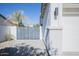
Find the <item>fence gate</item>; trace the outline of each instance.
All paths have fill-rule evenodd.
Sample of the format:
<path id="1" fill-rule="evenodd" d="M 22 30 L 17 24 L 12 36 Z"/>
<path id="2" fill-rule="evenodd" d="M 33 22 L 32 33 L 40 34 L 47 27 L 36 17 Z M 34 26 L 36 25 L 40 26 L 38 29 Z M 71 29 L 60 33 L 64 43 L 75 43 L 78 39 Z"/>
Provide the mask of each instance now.
<path id="1" fill-rule="evenodd" d="M 35 40 L 40 39 L 40 27 L 34 28 L 36 27 L 18 27 L 17 30 L 17 39 L 20 40 L 32 40 L 30 39 Z"/>

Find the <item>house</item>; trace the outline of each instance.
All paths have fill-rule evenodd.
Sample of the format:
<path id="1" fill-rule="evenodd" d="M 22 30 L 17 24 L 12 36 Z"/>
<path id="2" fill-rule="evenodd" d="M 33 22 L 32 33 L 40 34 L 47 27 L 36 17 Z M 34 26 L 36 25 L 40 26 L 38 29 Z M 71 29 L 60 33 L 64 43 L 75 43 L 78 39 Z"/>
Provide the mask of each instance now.
<path id="1" fill-rule="evenodd" d="M 8 24 L 4 23 L 7 19 L 6 17 L 1 14 L 0 15 L 0 42 L 4 41 L 5 39 L 5 34 L 6 34 L 8 29 L 6 25 Z"/>
<path id="2" fill-rule="evenodd" d="M 16 36 L 16 26 L 13 26 L 15 25 L 11 23 L 6 17 L 1 14 L 0 15 L 0 42 L 2 42 L 6 40 L 6 35 L 9 35 L 10 34 L 14 36 L 15 38 Z"/>
<path id="3" fill-rule="evenodd" d="M 52 3 L 48 4 L 48 3 L 43 4 L 42 2 L 41 6 L 41 10 L 40 23 L 42 30 L 42 34 L 43 34 L 42 38 L 44 41 L 51 56 L 52 55 L 53 55 L 54 50 L 56 53 L 56 55 L 79 55 L 79 45 L 78 47 L 79 43 L 79 4 L 73 3 L 62 3 L 64 4 L 60 3 Z"/>

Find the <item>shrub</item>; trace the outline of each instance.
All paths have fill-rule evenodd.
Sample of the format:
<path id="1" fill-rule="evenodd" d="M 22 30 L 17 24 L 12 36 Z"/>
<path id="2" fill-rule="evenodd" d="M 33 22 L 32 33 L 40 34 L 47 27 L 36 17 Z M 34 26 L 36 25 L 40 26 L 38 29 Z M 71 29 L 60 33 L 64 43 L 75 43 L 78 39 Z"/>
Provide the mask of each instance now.
<path id="1" fill-rule="evenodd" d="M 13 39 L 15 39 L 13 35 L 9 34 L 6 34 L 5 37 L 5 41 L 15 40 Z"/>

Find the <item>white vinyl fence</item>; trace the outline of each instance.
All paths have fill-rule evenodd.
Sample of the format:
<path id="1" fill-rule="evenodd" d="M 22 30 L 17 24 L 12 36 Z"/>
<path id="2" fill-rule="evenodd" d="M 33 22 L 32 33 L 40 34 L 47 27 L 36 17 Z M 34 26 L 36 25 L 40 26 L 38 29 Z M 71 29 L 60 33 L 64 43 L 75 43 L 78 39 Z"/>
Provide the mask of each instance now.
<path id="1" fill-rule="evenodd" d="M 40 27 L 37 28 L 33 27 L 18 27 L 17 30 L 17 39 L 20 40 L 31 40 L 29 39 L 35 40 L 40 39 Z"/>

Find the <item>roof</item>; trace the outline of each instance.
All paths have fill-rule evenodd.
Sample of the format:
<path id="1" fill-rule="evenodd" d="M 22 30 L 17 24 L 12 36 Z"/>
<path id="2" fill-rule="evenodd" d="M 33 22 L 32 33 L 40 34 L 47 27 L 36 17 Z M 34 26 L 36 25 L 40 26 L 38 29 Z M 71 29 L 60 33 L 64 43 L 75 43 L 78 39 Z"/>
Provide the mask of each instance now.
<path id="1" fill-rule="evenodd" d="M 1 14 L 0 15 L 0 25 L 3 26 L 14 26 L 16 24 L 14 24 L 9 20 L 7 19 L 9 18 L 7 18 Z"/>
<path id="2" fill-rule="evenodd" d="M 8 19 L 6 17 L 1 14 L 0 13 L 0 18 L 1 16 L 4 20 Z"/>

